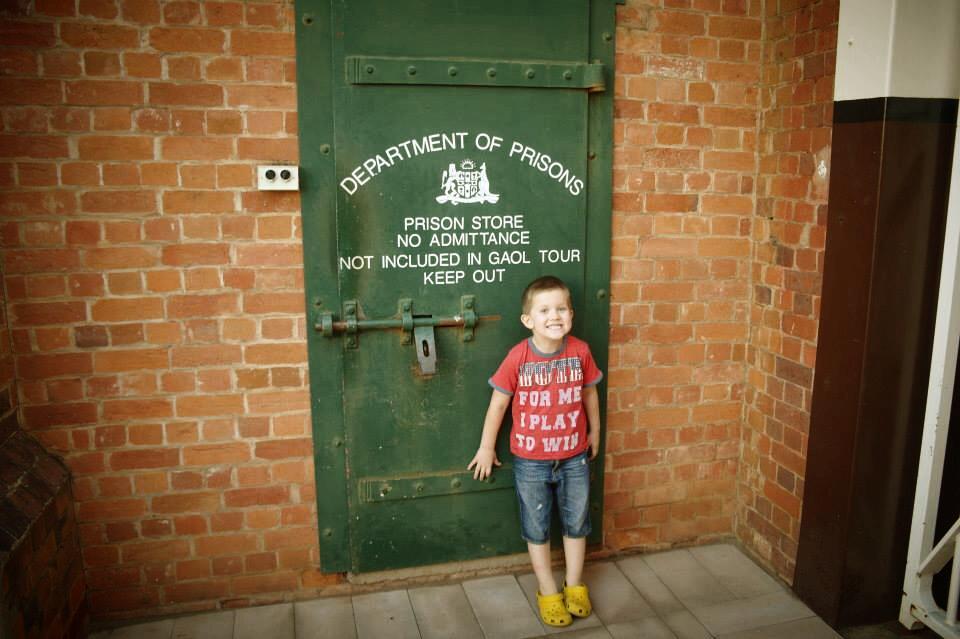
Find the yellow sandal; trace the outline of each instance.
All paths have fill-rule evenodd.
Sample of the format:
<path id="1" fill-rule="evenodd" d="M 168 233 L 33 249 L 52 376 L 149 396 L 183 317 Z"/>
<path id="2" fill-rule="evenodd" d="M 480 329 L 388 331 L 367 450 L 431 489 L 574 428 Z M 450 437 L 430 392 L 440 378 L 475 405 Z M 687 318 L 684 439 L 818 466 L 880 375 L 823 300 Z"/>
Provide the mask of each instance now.
<path id="1" fill-rule="evenodd" d="M 566 610 L 572 615 L 583 618 L 589 616 L 592 611 L 592 607 L 587 586 L 583 584 L 572 586 L 568 586 L 564 582 L 563 593 Z"/>
<path id="2" fill-rule="evenodd" d="M 562 627 L 570 625 L 573 620 L 564 603 L 564 596 L 561 592 L 545 596 L 537 592 L 537 600 L 541 619 L 546 625 L 557 627 Z"/>

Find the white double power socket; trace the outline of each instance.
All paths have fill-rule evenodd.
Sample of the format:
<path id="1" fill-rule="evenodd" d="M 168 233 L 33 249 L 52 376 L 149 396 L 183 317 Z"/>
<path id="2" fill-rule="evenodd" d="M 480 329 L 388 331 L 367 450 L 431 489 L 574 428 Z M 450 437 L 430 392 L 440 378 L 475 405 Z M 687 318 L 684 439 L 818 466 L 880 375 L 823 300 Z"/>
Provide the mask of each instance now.
<path id="1" fill-rule="evenodd" d="M 266 190 L 299 191 L 299 175 L 298 166 L 294 165 L 262 165 L 257 167 L 257 184 L 258 190 Z"/>

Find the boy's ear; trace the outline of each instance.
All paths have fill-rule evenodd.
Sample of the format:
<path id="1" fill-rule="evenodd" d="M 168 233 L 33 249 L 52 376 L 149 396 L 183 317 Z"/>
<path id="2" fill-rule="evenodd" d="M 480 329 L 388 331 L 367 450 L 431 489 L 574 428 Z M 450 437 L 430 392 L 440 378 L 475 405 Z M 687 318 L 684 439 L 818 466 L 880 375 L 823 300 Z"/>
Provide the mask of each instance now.
<path id="1" fill-rule="evenodd" d="M 527 314 L 521 314 L 520 318 L 521 322 L 527 329 L 532 330 L 534 324 L 532 318 Z"/>

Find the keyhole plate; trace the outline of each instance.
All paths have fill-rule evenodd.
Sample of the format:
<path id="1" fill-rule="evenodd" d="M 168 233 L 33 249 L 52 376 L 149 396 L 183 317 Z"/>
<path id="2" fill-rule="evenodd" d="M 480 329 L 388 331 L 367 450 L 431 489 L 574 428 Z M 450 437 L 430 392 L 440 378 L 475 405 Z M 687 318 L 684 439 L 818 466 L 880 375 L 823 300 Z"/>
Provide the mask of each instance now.
<path id="1" fill-rule="evenodd" d="M 414 343 L 422 375 L 432 375 L 436 373 L 436 365 L 437 357 L 434 330 L 432 326 L 414 327 Z"/>

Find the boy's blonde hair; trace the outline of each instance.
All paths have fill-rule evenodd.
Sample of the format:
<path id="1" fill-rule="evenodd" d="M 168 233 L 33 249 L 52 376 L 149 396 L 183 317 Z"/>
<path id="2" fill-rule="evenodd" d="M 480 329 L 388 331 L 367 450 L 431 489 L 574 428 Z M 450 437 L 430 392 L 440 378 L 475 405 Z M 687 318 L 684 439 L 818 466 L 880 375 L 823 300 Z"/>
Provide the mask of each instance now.
<path id="1" fill-rule="evenodd" d="M 529 314 L 534 295 L 541 292 L 551 290 L 561 290 L 565 292 L 569 303 L 571 300 L 571 295 L 568 286 L 560 279 L 551 275 L 546 275 L 538 278 L 527 285 L 522 294 L 521 298 L 522 314 Z"/>

